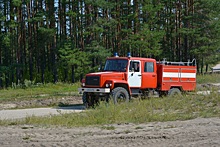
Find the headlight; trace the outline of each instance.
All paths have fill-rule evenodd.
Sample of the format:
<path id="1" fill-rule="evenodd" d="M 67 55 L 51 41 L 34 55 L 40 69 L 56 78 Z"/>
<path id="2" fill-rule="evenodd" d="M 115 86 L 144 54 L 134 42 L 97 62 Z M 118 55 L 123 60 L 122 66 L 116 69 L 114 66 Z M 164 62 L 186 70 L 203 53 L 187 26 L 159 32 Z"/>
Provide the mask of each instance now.
<path id="1" fill-rule="evenodd" d="M 106 87 L 111 87 L 113 85 L 110 83 L 106 83 Z"/>
<path id="2" fill-rule="evenodd" d="M 85 79 L 82 79 L 81 84 L 82 87 L 86 86 L 85 85 Z"/>

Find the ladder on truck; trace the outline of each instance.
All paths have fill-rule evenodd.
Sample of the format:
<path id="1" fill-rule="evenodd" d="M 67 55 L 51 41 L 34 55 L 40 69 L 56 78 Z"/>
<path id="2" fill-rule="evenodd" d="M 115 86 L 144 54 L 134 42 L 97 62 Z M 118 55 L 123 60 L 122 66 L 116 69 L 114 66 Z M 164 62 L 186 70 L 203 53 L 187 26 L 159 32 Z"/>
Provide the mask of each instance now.
<path id="1" fill-rule="evenodd" d="M 166 58 L 163 58 L 163 61 L 156 62 L 159 64 L 170 65 L 185 66 L 196 66 L 196 60 L 195 57 L 192 61 L 188 60 L 187 62 L 181 62 L 183 61 L 177 62 L 175 62 L 167 61 Z"/>

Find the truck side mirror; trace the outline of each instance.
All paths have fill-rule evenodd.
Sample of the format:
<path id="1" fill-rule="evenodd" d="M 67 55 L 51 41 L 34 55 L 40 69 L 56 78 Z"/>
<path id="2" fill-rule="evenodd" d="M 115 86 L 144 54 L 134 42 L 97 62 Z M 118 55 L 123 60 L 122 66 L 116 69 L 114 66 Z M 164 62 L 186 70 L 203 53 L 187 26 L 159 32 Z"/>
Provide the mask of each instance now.
<path id="1" fill-rule="evenodd" d="M 98 71 L 102 71 L 103 69 L 102 64 L 101 62 L 98 68 Z"/>

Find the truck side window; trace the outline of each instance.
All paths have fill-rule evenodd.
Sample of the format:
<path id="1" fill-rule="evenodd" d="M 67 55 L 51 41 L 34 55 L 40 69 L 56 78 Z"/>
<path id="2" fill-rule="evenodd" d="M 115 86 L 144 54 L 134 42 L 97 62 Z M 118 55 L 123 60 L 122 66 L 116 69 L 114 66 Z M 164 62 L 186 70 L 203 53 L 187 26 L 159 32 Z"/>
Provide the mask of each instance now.
<path id="1" fill-rule="evenodd" d="M 152 62 L 145 62 L 144 72 L 154 72 L 154 63 Z"/>
<path id="2" fill-rule="evenodd" d="M 141 70 L 139 69 L 140 63 L 136 61 L 131 61 L 130 64 L 129 71 L 132 71 L 133 68 L 134 72 L 139 72 Z"/>

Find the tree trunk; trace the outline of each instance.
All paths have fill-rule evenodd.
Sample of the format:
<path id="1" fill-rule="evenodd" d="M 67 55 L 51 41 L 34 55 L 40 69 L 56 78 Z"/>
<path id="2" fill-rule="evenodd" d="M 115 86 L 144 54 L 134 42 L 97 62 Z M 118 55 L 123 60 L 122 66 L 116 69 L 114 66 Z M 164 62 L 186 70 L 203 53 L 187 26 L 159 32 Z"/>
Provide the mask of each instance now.
<path id="1" fill-rule="evenodd" d="M 71 78 L 72 76 L 72 83 L 75 83 L 75 68 L 73 64 L 71 67 L 72 73 L 71 71 L 72 75 Z"/>
<path id="2" fill-rule="evenodd" d="M 32 24 L 29 22 L 28 23 L 28 45 L 29 61 L 29 77 L 30 81 L 33 81 L 33 56 L 32 58 L 33 54 L 33 50 L 32 35 Z M 31 19 L 30 17 L 31 13 L 30 10 L 32 10 L 32 0 L 30 0 L 30 1 L 27 5 L 27 11 L 28 9 L 27 13 L 29 21 L 30 19 Z"/>
<path id="3" fill-rule="evenodd" d="M 50 44 L 49 47 L 51 51 L 52 62 L 52 66 L 53 80 L 54 83 L 58 82 L 57 64 L 57 58 L 56 43 L 56 36 L 54 33 L 53 40 Z M 51 29 L 55 29 L 55 22 L 54 7 L 54 1 L 50 1 L 48 0 L 49 12 L 49 21 L 51 21 L 47 23 L 49 23 L 49 28 Z"/>

